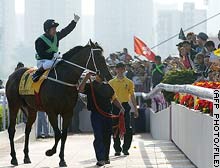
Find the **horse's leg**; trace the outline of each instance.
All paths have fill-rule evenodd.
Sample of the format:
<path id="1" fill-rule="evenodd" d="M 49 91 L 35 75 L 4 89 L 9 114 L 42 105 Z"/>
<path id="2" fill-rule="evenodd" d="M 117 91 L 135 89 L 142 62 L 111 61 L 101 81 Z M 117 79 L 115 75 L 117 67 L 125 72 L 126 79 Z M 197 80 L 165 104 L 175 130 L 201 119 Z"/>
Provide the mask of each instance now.
<path id="1" fill-rule="evenodd" d="M 10 154 L 12 158 L 11 160 L 11 164 L 17 166 L 18 164 L 17 157 L 16 159 L 16 154 L 14 146 L 14 139 L 15 131 L 16 131 L 15 129 L 17 114 L 19 110 L 19 105 L 11 104 L 9 100 L 8 106 L 9 110 L 10 122 L 8 129 L 9 138 L 10 142 L 11 152 Z"/>
<path id="2" fill-rule="evenodd" d="M 46 151 L 46 156 L 51 156 L 55 154 L 56 152 L 57 147 L 58 143 L 61 138 L 61 132 L 58 127 L 57 115 L 55 114 L 49 113 L 48 116 L 51 126 L 53 127 L 55 139 L 55 143 L 53 147 L 51 147 L 53 148 Z"/>
<path id="3" fill-rule="evenodd" d="M 32 126 L 36 119 L 36 114 L 38 113 L 34 110 L 30 108 L 28 108 L 28 119 L 26 124 L 25 133 L 25 143 L 23 153 L 24 151 L 24 163 L 27 164 L 31 163 L 29 156 L 29 146 L 28 148 L 29 144 L 29 137 L 32 127 Z"/>
<path id="4" fill-rule="evenodd" d="M 59 166 L 62 167 L 67 167 L 64 157 L 64 152 L 65 144 L 67 137 L 67 132 L 69 124 L 72 118 L 72 114 L 71 116 L 70 115 L 66 116 L 68 115 L 64 116 L 63 117 L 62 132 L 61 142 L 60 155 L 59 153 L 60 161 Z M 70 111 L 69 113 L 67 112 L 66 114 L 71 114 L 73 113 Z"/>

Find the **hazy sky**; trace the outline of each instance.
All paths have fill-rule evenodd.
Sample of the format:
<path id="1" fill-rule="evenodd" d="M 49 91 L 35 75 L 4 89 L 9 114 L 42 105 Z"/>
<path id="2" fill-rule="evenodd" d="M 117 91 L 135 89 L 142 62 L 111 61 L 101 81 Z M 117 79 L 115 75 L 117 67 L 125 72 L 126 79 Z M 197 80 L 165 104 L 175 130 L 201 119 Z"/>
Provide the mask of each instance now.
<path id="1" fill-rule="evenodd" d="M 152 1 L 158 2 L 162 4 L 170 4 L 174 3 L 178 4 L 178 8 L 181 9 L 182 9 L 182 4 L 185 2 L 195 2 L 196 4 L 196 8 L 200 8 L 198 9 L 204 8 L 203 0 L 177 0 L 179 1 L 175 0 L 154 0 Z M 82 5 L 84 8 L 83 12 L 84 11 L 85 13 L 84 14 L 92 15 L 95 12 L 91 10 L 92 8 L 90 7 L 94 4 L 94 0 L 82 0 Z M 15 10 L 17 14 L 23 14 L 25 9 L 24 4 L 25 0 L 15 0 Z"/>
<path id="2" fill-rule="evenodd" d="M 183 3 L 188 2 L 194 2 L 196 4 L 196 8 L 200 9 L 204 9 L 205 7 L 203 2 L 205 1 L 203 0 L 152 0 L 158 2 L 161 4 L 172 4 L 173 3 L 178 4 L 178 8 L 181 9 L 182 9 Z"/>
<path id="3" fill-rule="evenodd" d="M 25 9 L 24 10 L 25 6 L 25 2 L 24 4 L 25 0 L 15 0 L 15 10 L 16 14 L 23 14 Z"/>

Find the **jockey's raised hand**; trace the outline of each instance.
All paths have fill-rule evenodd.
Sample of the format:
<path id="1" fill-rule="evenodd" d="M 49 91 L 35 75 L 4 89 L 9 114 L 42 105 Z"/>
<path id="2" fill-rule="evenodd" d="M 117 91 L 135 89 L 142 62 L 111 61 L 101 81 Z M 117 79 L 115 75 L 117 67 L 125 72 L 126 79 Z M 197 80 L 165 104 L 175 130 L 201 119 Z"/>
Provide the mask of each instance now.
<path id="1" fill-rule="evenodd" d="M 74 21 L 77 23 L 79 21 L 80 17 L 76 14 L 74 12 Z"/>

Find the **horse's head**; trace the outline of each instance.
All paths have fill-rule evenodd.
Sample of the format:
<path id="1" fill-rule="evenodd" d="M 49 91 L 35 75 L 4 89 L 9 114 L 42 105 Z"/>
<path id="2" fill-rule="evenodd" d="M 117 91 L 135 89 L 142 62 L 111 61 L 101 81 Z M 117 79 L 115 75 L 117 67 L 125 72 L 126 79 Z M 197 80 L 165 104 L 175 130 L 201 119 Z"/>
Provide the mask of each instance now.
<path id="1" fill-rule="evenodd" d="M 90 39 L 89 44 L 89 45 L 91 49 L 91 57 L 88 63 L 88 64 L 87 68 L 92 70 L 95 71 L 100 71 L 100 72 L 106 79 L 108 81 L 112 79 L 112 76 L 110 72 L 109 71 L 108 67 L 106 63 L 105 58 L 103 55 L 103 50 L 101 46 L 96 42 L 97 43 L 93 43 Z M 93 59 L 94 57 L 94 61 Z"/>

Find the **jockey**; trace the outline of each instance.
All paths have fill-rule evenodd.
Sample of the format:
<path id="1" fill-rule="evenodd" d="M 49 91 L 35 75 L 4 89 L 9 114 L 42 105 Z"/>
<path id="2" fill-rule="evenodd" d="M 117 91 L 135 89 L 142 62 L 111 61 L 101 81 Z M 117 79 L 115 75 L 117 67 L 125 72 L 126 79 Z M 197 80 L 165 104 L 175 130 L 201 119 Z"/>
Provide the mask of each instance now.
<path id="1" fill-rule="evenodd" d="M 41 76 L 45 71 L 46 70 L 50 68 L 59 61 L 54 61 L 61 57 L 60 56 L 58 50 L 59 45 L 59 41 L 69 34 L 74 28 L 75 28 L 76 24 L 80 18 L 78 15 L 74 14 L 74 18 L 69 25 L 60 31 L 57 32 L 56 29 L 57 28 L 59 24 L 54 21 L 56 20 L 49 19 L 44 22 L 44 31 L 45 33 L 38 38 L 35 42 L 36 55 L 37 63 L 38 70 L 33 74 L 32 78 L 34 82 L 37 82 Z"/>

